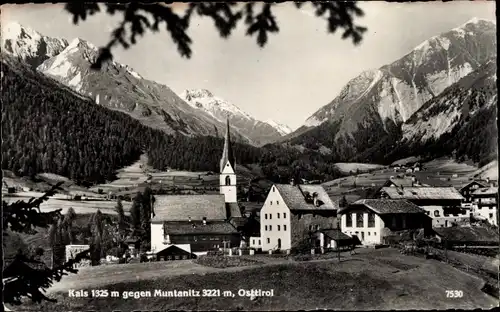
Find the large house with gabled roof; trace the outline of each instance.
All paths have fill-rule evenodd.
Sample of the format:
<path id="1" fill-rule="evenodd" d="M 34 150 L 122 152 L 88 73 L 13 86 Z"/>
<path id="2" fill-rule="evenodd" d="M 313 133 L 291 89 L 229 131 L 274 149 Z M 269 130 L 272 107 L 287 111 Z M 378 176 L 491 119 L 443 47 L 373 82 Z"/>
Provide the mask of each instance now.
<path id="1" fill-rule="evenodd" d="M 361 199 L 351 204 L 347 207 L 339 210 L 340 223 L 342 232 L 352 237 L 356 236 L 363 245 L 375 245 L 384 243 L 384 238 L 390 235 L 394 232 L 422 229 L 428 233 L 432 226 L 431 218 L 427 215 L 425 210 L 414 204 L 404 199 Z"/>
<path id="2" fill-rule="evenodd" d="M 271 188 L 260 212 L 260 238 L 255 238 L 261 241 L 261 247 L 263 251 L 276 250 L 289 250 L 300 245 L 303 242 L 310 239 L 318 230 L 337 229 L 336 217 L 338 205 L 331 200 L 324 188 L 320 185 L 303 185 L 295 184 L 292 179 L 291 184 L 274 184 Z M 321 245 L 319 237 L 314 243 Z"/>
<path id="3" fill-rule="evenodd" d="M 220 164 L 220 194 L 210 195 L 156 195 L 151 218 L 151 250 L 157 253 L 170 246 L 174 245 L 190 253 L 201 254 L 208 252 L 207 251 L 240 246 L 240 235 L 238 229 L 242 216 L 237 201 L 237 183 L 235 169 L 235 161 L 230 139 L 229 122 L 228 121 L 222 158 Z"/>
<path id="4" fill-rule="evenodd" d="M 464 198 L 454 187 L 405 187 L 383 187 L 378 194 L 378 198 L 395 199 L 404 199 L 411 202 L 424 209 L 428 215 L 432 217 L 434 227 L 449 227 L 455 224 L 465 223 L 470 221 L 470 210 L 461 206 Z"/>

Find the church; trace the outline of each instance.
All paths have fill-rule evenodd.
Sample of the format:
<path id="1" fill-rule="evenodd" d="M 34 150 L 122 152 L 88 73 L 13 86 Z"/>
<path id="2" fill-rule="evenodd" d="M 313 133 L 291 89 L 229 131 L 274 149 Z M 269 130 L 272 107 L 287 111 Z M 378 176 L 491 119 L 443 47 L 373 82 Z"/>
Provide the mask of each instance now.
<path id="1" fill-rule="evenodd" d="M 158 254 L 170 247 L 174 246 L 194 255 L 205 255 L 208 251 L 239 246 L 241 238 L 236 226 L 241 220 L 242 216 L 237 201 L 237 184 L 236 165 L 230 138 L 230 128 L 228 119 L 222 156 L 220 162 L 220 194 L 210 195 L 156 195 L 151 218 L 151 250 Z"/>

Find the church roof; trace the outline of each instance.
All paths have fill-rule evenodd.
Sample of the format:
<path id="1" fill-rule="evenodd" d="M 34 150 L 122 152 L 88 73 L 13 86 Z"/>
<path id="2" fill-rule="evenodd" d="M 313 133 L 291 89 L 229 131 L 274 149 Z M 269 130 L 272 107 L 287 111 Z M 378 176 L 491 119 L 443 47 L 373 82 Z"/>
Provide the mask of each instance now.
<path id="1" fill-rule="evenodd" d="M 238 218 L 242 216 L 241 213 L 240 206 L 239 208 L 238 203 L 226 203 L 226 210 L 227 214 L 226 214 L 228 218 Z"/>
<path id="2" fill-rule="evenodd" d="M 153 222 L 164 221 L 187 221 L 190 217 L 192 221 L 199 220 L 203 220 L 204 216 L 208 220 L 226 220 L 226 211 L 225 198 L 223 194 L 218 194 L 214 195 L 155 195 L 154 211 L 154 215 L 151 221 Z"/>
<path id="3" fill-rule="evenodd" d="M 227 125 L 225 139 L 222 158 L 221 157 L 220 166 L 220 171 L 222 172 L 228 161 L 230 163 L 234 171 L 235 169 L 235 160 L 231 144 L 230 136 L 230 132 L 229 119 L 227 119 Z"/>
<path id="4" fill-rule="evenodd" d="M 201 234 L 233 234 L 238 232 L 234 226 L 227 222 L 223 221 L 208 222 L 204 225 L 200 222 L 187 222 L 165 222 L 165 233 L 171 235 L 178 235 Z"/>

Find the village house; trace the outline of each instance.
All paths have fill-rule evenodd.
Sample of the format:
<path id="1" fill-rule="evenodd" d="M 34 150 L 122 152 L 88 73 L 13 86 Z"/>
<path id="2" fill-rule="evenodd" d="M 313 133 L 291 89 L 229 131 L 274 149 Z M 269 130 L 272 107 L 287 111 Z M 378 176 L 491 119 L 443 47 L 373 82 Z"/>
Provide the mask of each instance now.
<path id="1" fill-rule="evenodd" d="M 484 188 L 488 186 L 488 184 L 481 181 L 474 180 L 464 185 L 458 189 L 460 193 L 464 198 L 463 204 L 464 202 L 465 204 L 472 203 L 472 198 L 471 193 L 480 188 Z"/>
<path id="2" fill-rule="evenodd" d="M 498 226 L 498 187 L 486 187 L 477 189 L 471 193 L 471 199 L 473 203 L 472 210 L 474 216 L 488 221 L 490 224 Z"/>
<path id="3" fill-rule="evenodd" d="M 261 210 L 260 219 L 261 226 L 260 233 L 261 247 L 263 251 L 276 250 L 290 250 L 305 242 L 309 243 L 314 233 L 320 230 L 333 229 L 337 228 L 336 216 L 338 207 L 330 198 L 323 187 L 320 185 L 297 185 L 293 181 L 289 184 L 274 184 L 271 188 Z M 319 237 L 314 243 L 320 245 Z"/>
<path id="4" fill-rule="evenodd" d="M 173 245 L 189 253 L 193 253 L 197 255 L 204 254 L 211 250 L 235 247 L 240 246 L 241 236 L 237 228 L 242 217 L 237 201 L 237 179 L 235 171 L 235 161 L 231 145 L 228 121 L 223 153 L 220 163 L 220 194 L 216 195 L 157 195 L 153 206 L 151 220 L 151 250 L 165 256 L 169 254 L 162 251 Z M 174 251 L 177 249 L 168 249 Z"/>
<path id="5" fill-rule="evenodd" d="M 340 210 L 339 214 L 342 232 L 352 237 L 357 237 L 362 245 L 371 245 L 384 244 L 384 238 L 391 235 L 395 232 L 410 230 L 418 230 L 422 229 L 428 233 L 432 226 L 432 222 L 430 218 L 422 208 L 406 200 L 398 199 L 361 199 Z"/>
<path id="6" fill-rule="evenodd" d="M 395 199 L 405 199 L 424 209 L 428 215 L 432 218 L 432 223 L 433 227 L 447 227 L 458 224 L 467 223 L 470 221 L 470 211 L 460 205 L 464 199 L 462 195 L 453 187 L 383 187 L 378 194 L 378 198 Z"/>
<path id="7" fill-rule="evenodd" d="M 383 187 L 405 187 L 420 186 L 420 182 L 414 177 L 400 178 L 392 177 L 386 181 L 382 186 Z"/>

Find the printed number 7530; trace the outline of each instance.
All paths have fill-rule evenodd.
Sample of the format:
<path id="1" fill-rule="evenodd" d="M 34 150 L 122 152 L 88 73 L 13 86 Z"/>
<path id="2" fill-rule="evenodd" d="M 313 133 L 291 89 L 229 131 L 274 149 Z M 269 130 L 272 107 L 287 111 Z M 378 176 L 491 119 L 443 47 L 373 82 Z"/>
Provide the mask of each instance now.
<path id="1" fill-rule="evenodd" d="M 449 298 L 459 298 L 463 297 L 463 291 L 459 290 L 446 290 L 446 297 Z"/>

